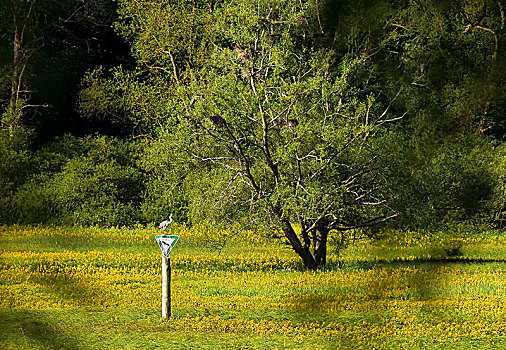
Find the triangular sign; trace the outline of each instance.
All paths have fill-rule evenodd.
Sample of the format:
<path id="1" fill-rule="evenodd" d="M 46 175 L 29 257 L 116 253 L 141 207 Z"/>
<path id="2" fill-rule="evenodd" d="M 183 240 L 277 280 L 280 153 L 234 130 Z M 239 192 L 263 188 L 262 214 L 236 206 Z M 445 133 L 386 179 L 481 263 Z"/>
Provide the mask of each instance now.
<path id="1" fill-rule="evenodd" d="M 168 235 L 165 234 L 163 235 L 154 236 L 161 250 L 164 257 L 168 258 L 170 257 L 170 253 L 173 248 L 177 242 L 180 236 Z"/>

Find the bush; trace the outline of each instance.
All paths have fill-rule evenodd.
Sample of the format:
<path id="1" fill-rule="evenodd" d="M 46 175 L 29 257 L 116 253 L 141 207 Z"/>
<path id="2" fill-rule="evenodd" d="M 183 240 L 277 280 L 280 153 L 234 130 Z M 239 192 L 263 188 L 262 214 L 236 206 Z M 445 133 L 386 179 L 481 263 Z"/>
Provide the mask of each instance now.
<path id="1" fill-rule="evenodd" d="M 146 183 L 141 208 L 143 220 L 152 223 L 157 223 L 166 219 L 171 212 L 175 214 L 174 220 L 180 222 L 188 222 L 188 206 L 189 200 L 186 189 L 187 176 L 195 171 L 186 158 L 181 156 L 178 135 L 171 134 L 172 131 L 160 129 L 157 136 L 144 146 L 137 163 L 144 173 Z"/>
<path id="2" fill-rule="evenodd" d="M 142 176 L 134 164 L 134 157 L 133 146 L 127 143 L 104 137 L 88 137 L 83 140 L 84 152 L 68 161 L 60 172 L 53 177 L 49 184 L 50 192 L 54 196 L 56 207 L 62 223 L 68 224 L 97 225 L 105 226 L 116 225 L 130 225 L 138 222 L 139 218 L 138 212 L 143 185 Z"/>
<path id="3" fill-rule="evenodd" d="M 490 170 L 494 177 L 495 183 L 493 196 L 489 204 L 491 216 L 490 220 L 495 227 L 502 229 L 506 228 L 506 144 L 503 143 L 495 149 L 495 156 L 493 161 L 490 166 Z"/>
<path id="4" fill-rule="evenodd" d="M 32 154 L 28 149 L 28 142 L 30 137 L 30 133 L 20 127 L 13 135 L 9 135 L 5 129 L 0 129 L 0 222 L 5 223 L 10 223 L 16 220 L 13 210 L 12 197 L 18 189 L 29 177 L 32 170 L 32 162 L 31 160 Z"/>
<path id="5" fill-rule="evenodd" d="M 10 186 L 9 196 L 0 199 L 0 205 L 2 210 L 1 221 L 6 223 L 45 224 L 51 223 L 71 225 L 75 224 L 108 226 L 115 225 L 131 225 L 139 222 L 140 218 L 139 212 L 141 197 L 144 187 L 142 174 L 135 166 L 136 149 L 132 143 L 119 141 L 114 138 L 98 136 L 79 138 L 71 136 L 65 136 L 27 156 L 33 166 L 30 170 L 31 175 L 22 181 L 19 177 L 11 176 L 20 183 Z"/>
<path id="6" fill-rule="evenodd" d="M 383 150 L 386 185 L 385 190 L 392 206 L 401 214 L 398 221 L 392 224 L 414 229 L 422 228 L 427 229 L 441 228 L 465 222 L 479 224 L 484 216 L 490 215 L 488 204 L 492 197 L 496 186 L 496 181 L 489 165 L 494 158 L 494 150 L 490 141 L 484 138 L 469 139 L 460 143 L 429 143 L 412 147 L 409 136 L 402 136 L 397 133 L 392 133 L 383 139 L 381 146 Z"/>
<path id="7" fill-rule="evenodd" d="M 55 199 L 51 192 L 49 187 L 44 183 L 33 180 L 31 180 L 20 186 L 18 190 L 14 193 L 10 199 L 11 214 L 11 218 L 10 222 L 14 222 L 24 224 L 33 224 L 42 223 L 46 224 L 54 222 L 58 217 L 55 204 Z"/>

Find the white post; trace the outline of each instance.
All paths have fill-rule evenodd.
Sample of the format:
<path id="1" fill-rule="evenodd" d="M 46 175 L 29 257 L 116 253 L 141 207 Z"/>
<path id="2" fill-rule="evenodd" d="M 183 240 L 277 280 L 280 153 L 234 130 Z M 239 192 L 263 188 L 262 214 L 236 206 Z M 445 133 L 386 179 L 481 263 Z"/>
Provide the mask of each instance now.
<path id="1" fill-rule="evenodd" d="M 162 318 L 166 319 L 170 318 L 171 314 L 171 297 L 170 290 L 171 278 L 170 257 L 166 258 L 162 255 Z"/>

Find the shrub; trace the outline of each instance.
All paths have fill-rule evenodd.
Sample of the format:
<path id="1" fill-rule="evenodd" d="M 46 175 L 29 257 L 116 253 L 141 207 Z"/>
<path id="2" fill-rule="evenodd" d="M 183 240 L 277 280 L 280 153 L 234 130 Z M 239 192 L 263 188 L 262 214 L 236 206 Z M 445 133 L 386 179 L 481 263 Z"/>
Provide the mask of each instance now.
<path id="1" fill-rule="evenodd" d="M 495 156 L 495 152 L 490 141 L 483 138 L 470 139 L 460 143 L 437 143 L 411 146 L 409 136 L 402 136 L 398 133 L 392 133 L 383 139 L 382 148 L 377 152 L 383 152 L 386 181 L 388 185 L 385 190 L 392 206 L 400 213 L 400 220 L 393 224 L 411 228 L 441 228 L 447 225 L 451 227 L 459 223 L 468 222 L 479 223 L 484 216 L 490 215 L 488 204 L 494 193 L 498 175 L 492 172 L 489 165 Z"/>
<path id="2" fill-rule="evenodd" d="M 490 204 L 491 220 L 494 226 L 502 229 L 506 227 L 506 144 L 502 144 L 495 149 L 495 154 L 494 161 L 490 163 L 490 168 L 495 180 L 494 192 Z"/>
<path id="3" fill-rule="evenodd" d="M 140 221 L 139 211 L 141 196 L 144 187 L 142 174 L 135 165 L 136 152 L 134 144 L 103 136 L 90 136 L 82 138 L 67 135 L 45 146 L 39 150 L 22 157 L 25 153 L 4 148 L 0 153 L 2 160 L 0 171 L 8 175 L 1 177 L 4 185 L 2 189 L 8 196 L 0 196 L 0 221 L 6 223 L 18 222 L 28 224 L 47 223 L 94 225 L 108 226 L 115 225 L 131 225 Z M 14 173 L 15 169 L 27 169 L 24 178 Z"/>
<path id="4" fill-rule="evenodd" d="M 30 174 L 32 165 L 31 158 L 32 154 L 28 149 L 29 132 L 19 127 L 15 133 L 11 135 L 4 129 L 0 129 L 0 222 L 6 223 L 10 223 L 15 220 L 15 216 L 13 212 L 12 197 L 19 187 L 26 181 Z"/>
<path id="5" fill-rule="evenodd" d="M 64 165 L 62 170 L 53 177 L 49 185 L 50 191 L 54 198 L 62 223 L 69 224 L 98 225 L 106 226 L 115 225 L 130 225 L 138 222 L 139 217 L 138 212 L 143 185 L 142 176 L 138 169 L 134 166 L 132 145 L 112 138 L 100 137 L 88 137 L 83 140 L 84 153 L 72 158 Z"/>

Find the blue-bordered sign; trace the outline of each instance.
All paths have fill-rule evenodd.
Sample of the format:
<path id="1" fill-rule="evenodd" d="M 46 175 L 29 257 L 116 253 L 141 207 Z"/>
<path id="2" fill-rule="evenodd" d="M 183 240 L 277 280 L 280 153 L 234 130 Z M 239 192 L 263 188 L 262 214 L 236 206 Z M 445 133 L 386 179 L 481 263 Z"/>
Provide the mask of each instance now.
<path id="1" fill-rule="evenodd" d="M 173 248 L 177 242 L 180 236 L 162 234 L 164 235 L 161 235 L 155 236 L 155 238 L 161 250 L 164 257 L 168 258 L 170 257 L 170 253 Z"/>

